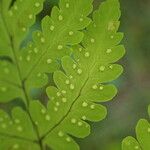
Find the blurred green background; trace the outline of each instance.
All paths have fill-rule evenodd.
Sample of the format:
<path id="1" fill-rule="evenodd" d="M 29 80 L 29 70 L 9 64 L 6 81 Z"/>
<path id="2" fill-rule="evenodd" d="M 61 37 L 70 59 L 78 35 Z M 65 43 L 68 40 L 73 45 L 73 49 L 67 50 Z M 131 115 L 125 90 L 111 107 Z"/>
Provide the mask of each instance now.
<path id="1" fill-rule="evenodd" d="M 81 150 L 121 150 L 121 142 L 123 138 L 129 135 L 135 136 L 135 128 L 137 121 L 141 118 L 147 118 L 147 107 L 150 102 L 150 0 L 120 0 L 122 13 L 121 22 L 121 26 L 119 30 L 125 34 L 124 40 L 122 42 L 125 46 L 126 50 L 126 54 L 124 58 L 120 62 L 124 67 L 124 72 L 122 76 L 115 82 L 119 90 L 118 94 L 113 101 L 105 103 L 108 109 L 108 114 L 106 119 L 98 123 L 92 123 L 91 133 L 88 137 L 83 140 L 77 140 L 80 145 Z M 29 35 L 24 44 L 31 39 L 31 35 L 32 31 L 40 27 L 40 21 L 45 15 L 50 14 L 51 8 L 55 5 L 57 5 L 59 0 L 47 0 L 44 6 L 44 10 L 39 14 L 37 18 L 37 22 L 31 29 Z M 103 0 L 94 0 L 94 9 L 97 9 L 100 4 Z M 43 97 L 45 95 L 41 92 L 38 94 Z"/>

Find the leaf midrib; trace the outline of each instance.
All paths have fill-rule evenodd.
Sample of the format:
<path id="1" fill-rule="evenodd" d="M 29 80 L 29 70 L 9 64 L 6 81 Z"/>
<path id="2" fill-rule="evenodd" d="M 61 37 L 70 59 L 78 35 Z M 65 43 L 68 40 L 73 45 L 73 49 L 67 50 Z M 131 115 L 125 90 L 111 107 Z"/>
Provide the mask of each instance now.
<path id="1" fill-rule="evenodd" d="M 68 111 L 67 112 L 59 122 L 52 128 L 51 127 L 51 131 L 50 129 L 46 134 L 45 132 L 45 135 L 41 137 L 42 141 L 45 137 L 46 139 L 46 136 L 52 132 L 56 127 L 57 129 L 57 125 L 58 127 L 61 123 L 62 122 L 66 119 L 64 118 L 68 118 L 67 117 L 71 111 L 75 103 L 81 95 L 82 91 L 89 79 L 89 78 L 88 76 L 84 84 L 81 88 L 78 95 L 72 103 Z"/>
<path id="2" fill-rule="evenodd" d="M 83 85 L 80 90 L 78 95 L 74 100 L 71 105 L 68 111 L 58 123 L 52 128 L 41 137 L 41 141 L 42 140 L 45 138 L 56 128 L 65 120 L 71 111 L 74 105 L 80 97 L 82 94 L 82 90 L 83 92 L 84 88 L 88 82 L 90 78 L 90 75 L 94 67 L 92 66 L 95 66 L 96 62 L 97 59 L 93 59 L 93 62 L 90 68 L 89 70 L 88 68 L 88 75 Z"/>

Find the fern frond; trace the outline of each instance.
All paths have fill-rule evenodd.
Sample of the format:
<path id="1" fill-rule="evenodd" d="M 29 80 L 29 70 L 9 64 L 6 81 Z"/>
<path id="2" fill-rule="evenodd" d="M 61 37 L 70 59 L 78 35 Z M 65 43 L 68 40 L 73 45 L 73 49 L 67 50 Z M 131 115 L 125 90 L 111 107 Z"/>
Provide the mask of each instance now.
<path id="1" fill-rule="evenodd" d="M 15 1 L 13 5 L 11 0 L 4 0 L 0 1 L 0 34 L 1 32 L 0 41 L 0 69 L 1 67 L 0 74 L 0 95 L 1 99 L 0 100 L 2 102 L 6 102 L 12 100 L 16 98 L 22 98 L 25 103 L 27 103 L 27 101 L 24 94 L 23 85 L 23 80 L 21 76 L 20 71 L 20 70 L 24 68 L 19 68 L 18 55 L 20 47 L 20 45 L 28 31 L 29 27 L 35 22 L 35 18 L 37 14 L 41 11 L 43 3 L 44 0 L 34 0 L 30 1 L 24 0 L 25 1 L 17 0 Z"/>
<path id="2" fill-rule="evenodd" d="M 1 67 L 0 74 L 0 102 L 6 102 L 7 99 L 10 100 L 15 98 L 18 97 L 20 98 L 24 96 L 23 93 L 22 88 L 21 90 L 21 85 L 20 81 L 18 77 L 19 77 L 17 69 L 15 65 L 8 61 L 4 60 L 0 60 L 0 69 Z M 11 73 L 11 78 L 10 76 Z"/>
<path id="3" fill-rule="evenodd" d="M 55 7 L 53 8 L 51 13 L 51 17 L 47 16 L 42 20 L 42 32 L 38 31 L 34 33 L 33 38 L 34 42 L 30 44 L 26 50 L 24 50 L 22 55 L 24 56 L 20 62 L 20 67 L 22 68 L 26 68 L 21 71 L 22 76 L 26 79 L 26 83 L 25 83 L 28 90 L 32 87 L 40 87 L 47 83 L 47 78 L 44 73 L 50 73 L 56 70 L 59 66 L 58 62 L 57 61 L 67 54 L 68 56 L 71 52 L 70 46 L 80 43 L 83 38 L 83 33 L 79 31 L 83 29 L 89 24 L 90 20 L 90 19 L 86 17 L 88 16 L 92 9 L 92 0 L 85 1 L 77 0 L 73 0 L 67 1 L 61 0 L 59 4 L 59 8 Z"/>
<path id="4" fill-rule="evenodd" d="M 137 122 L 136 131 L 136 135 L 137 141 L 134 137 L 130 136 L 127 137 L 123 140 L 122 145 L 122 150 L 149 150 L 150 148 L 150 125 L 149 121 L 148 121 L 145 119 L 140 119 L 138 123 Z M 148 112 L 150 109 L 150 105 L 148 110 Z M 150 112 L 149 112 L 149 116 L 150 116 Z"/>
<path id="5" fill-rule="evenodd" d="M 19 47 L 25 36 L 28 33 L 29 27 L 35 23 L 35 18 L 38 13 L 42 10 L 44 0 L 30 0 L 32 1 L 24 0 L 16 0 L 12 6 L 12 1 L 10 0 L 1 0 L 0 5 L 0 12 L 1 10 L 0 19 L 1 19 L 0 30 L 1 33 L 5 33 L 4 36 L 8 38 L 3 38 L 3 36 L 1 36 L 1 40 L 4 40 L 4 42 L 0 41 L 1 42 L 3 42 L 0 45 L 1 50 L 0 55 L 12 56 L 13 58 L 13 55 L 11 51 L 11 46 L 14 46 L 14 50 L 17 51 L 18 51 Z"/>
<path id="6" fill-rule="evenodd" d="M 59 7 L 54 7 L 51 14 L 51 17 L 47 16 L 42 20 L 42 26 L 41 31 L 38 31 L 33 34 L 33 41 L 24 48 L 19 48 L 24 35 L 18 30 L 15 35 L 15 30 L 17 25 L 13 21 L 11 29 L 5 28 L 6 34 L 5 42 L 8 43 L 10 49 L 9 55 L 5 55 L 1 52 L 2 57 L 7 56 L 7 59 L 1 59 L 0 82 L 0 95 L 3 96 L 1 101 L 6 102 L 20 96 L 27 105 L 25 111 L 18 107 L 13 109 L 11 117 L 8 114 L 1 110 L 0 117 L 1 126 L 0 127 L 0 142 L 3 143 L 0 147 L 5 150 L 12 149 L 26 149 L 45 150 L 47 146 L 55 150 L 76 150 L 80 148 L 71 136 L 74 136 L 82 139 L 90 133 L 90 125 L 85 121 L 91 121 L 95 122 L 104 119 L 107 113 L 106 107 L 105 107 L 97 102 L 105 102 L 110 100 L 116 95 L 117 91 L 116 87 L 112 84 L 108 84 L 117 78 L 121 74 L 123 70 L 121 66 L 117 64 L 113 64 L 123 56 L 125 51 L 123 46 L 119 44 L 123 37 L 122 33 L 117 33 L 119 25 L 120 12 L 120 8 L 118 0 L 108 0 L 101 5 L 98 11 L 94 12 L 93 17 L 93 22 L 90 23 L 90 19 L 87 17 L 92 9 L 92 0 L 85 1 L 77 0 L 60 0 Z M 41 101 L 31 101 L 30 94 L 30 89 L 36 87 L 40 87 L 47 83 L 47 78 L 46 73 L 50 73 L 54 71 L 54 81 L 56 86 L 51 86 L 47 88 L 47 94 L 50 100 L 48 101 L 47 108 L 39 102 Z M 3 14 L 5 4 L 10 4 L 9 1 L 5 1 L 1 10 L 2 22 L 0 29 L 3 29 L 7 23 L 3 18 L 7 18 Z M 13 5 L 12 10 L 16 10 L 15 6 L 21 4 L 19 0 Z M 56 71 L 60 66 L 57 60 L 61 60 L 62 70 Z M 83 40 L 83 34 L 80 30 L 84 29 L 88 25 L 89 25 L 84 32 L 85 36 Z M 11 72 L 12 78 L 8 78 Z M 76 45 L 81 42 L 82 41 L 81 45 Z M 8 11 L 8 6 L 6 10 Z"/>
<path id="7" fill-rule="evenodd" d="M 74 150 L 79 149 L 78 145 L 74 141 L 71 136 L 82 138 L 86 137 L 90 132 L 90 127 L 86 121 L 99 121 L 105 118 L 106 114 L 106 108 L 102 105 L 96 103 L 99 102 L 104 102 L 112 99 L 116 95 L 117 91 L 116 87 L 108 82 L 117 78 L 121 74 L 123 69 L 120 65 L 116 64 L 111 64 L 118 60 L 122 57 L 125 51 L 122 45 L 117 46 L 121 40 L 123 36 L 121 33 L 117 33 L 118 28 L 119 24 L 118 20 L 120 16 L 120 9 L 118 0 L 108 0 L 100 6 L 99 10 L 94 13 L 93 18 L 93 22 L 89 26 L 85 32 L 85 37 L 83 41 L 82 46 L 75 46 L 73 52 L 72 57 L 66 56 L 62 58 L 62 65 L 63 71 L 56 71 L 54 74 L 54 80 L 57 87 L 51 87 L 53 86 L 47 88 L 47 93 L 50 99 L 46 108 L 41 104 L 37 101 L 31 102 L 30 107 L 30 113 L 34 121 L 37 122 L 37 127 L 44 143 L 54 150 L 64 150 L 68 149 Z"/>
<path id="8" fill-rule="evenodd" d="M 35 17 L 38 12 L 42 9 L 42 5 L 44 0 L 33 0 L 29 1 L 25 0 L 24 1 L 16 0 L 12 6 L 10 6 L 11 1 L 6 1 L 2 0 L 0 4 L 1 8 L 0 19 L 1 22 L 0 27 L 0 32 L 5 36 L 0 38 L 0 49 L 1 47 L 0 56 L 3 57 L 9 57 L 10 61 L 9 61 L 7 66 L 0 71 L 0 88 L 1 102 L 7 102 L 15 98 L 21 97 L 25 103 L 29 104 L 30 99 L 30 89 L 37 87 L 41 87 L 46 84 L 48 79 L 46 74 L 58 69 L 59 64 L 57 60 L 71 52 L 70 46 L 80 43 L 83 37 L 83 33 L 78 30 L 84 29 L 88 25 L 90 21 L 87 17 L 92 10 L 92 0 L 87 1 L 73 0 L 68 1 L 62 0 L 60 2 L 59 7 L 54 7 L 51 14 L 51 17 L 47 16 L 42 20 L 42 31 L 36 31 L 33 35 L 33 42 L 29 43 L 27 47 L 23 48 L 19 48 L 29 28 L 35 21 Z M 11 79 L 7 78 L 11 73 L 15 75 L 15 79 L 12 75 Z M 9 80 L 12 82 L 5 82 Z M 5 93 L 9 90 L 8 94 Z M 24 93 L 24 96 L 21 94 Z M 3 64 L 3 60 L 1 60 Z M 18 96 L 16 95 L 18 92 Z"/>
<path id="9" fill-rule="evenodd" d="M 40 150 L 40 146 L 37 144 L 38 138 L 33 127 L 33 125 L 28 114 L 20 108 L 18 107 L 17 107 L 12 110 L 11 117 L 5 112 L 2 110 L 0 110 L 0 149 L 3 150 L 9 150 L 9 149 L 13 150 L 17 149 L 28 150 Z"/>

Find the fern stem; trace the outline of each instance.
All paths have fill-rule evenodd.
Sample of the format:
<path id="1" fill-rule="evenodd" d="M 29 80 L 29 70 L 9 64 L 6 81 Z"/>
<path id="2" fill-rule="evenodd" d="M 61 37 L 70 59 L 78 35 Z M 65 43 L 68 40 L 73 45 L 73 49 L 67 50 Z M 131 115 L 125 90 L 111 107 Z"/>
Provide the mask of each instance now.
<path id="1" fill-rule="evenodd" d="M 73 103 L 72 103 L 70 108 L 64 117 L 50 130 L 44 134 L 41 138 L 42 140 L 50 133 L 58 126 L 59 126 L 60 123 L 63 122 L 64 119 L 68 116 L 72 109 L 72 108 L 78 99 L 80 97 L 83 90 L 86 85 L 87 84 L 90 77 L 90 75 L 93 69 L 91 68 L 95 68 L 94 67 L 97 61 L 96 62 L 96 58 L 89 69 L 89 71 L 87 79 L 86 78 L 85 82 L 81 88 L 78 95 L 75 99 Z"/>
<path id="2" fill-rule="evenodd" d="M 17 56 L 16 56 L 13 44 L 13 40 L 11 40 L 13 53 L 15 58 L 15 61 L 19 75 L 21 81 L 21 85 L 26 101 L 27 104 L 26 109 L 28 114 L 33 126 L 36 133 L 37 134 L 38 142 L 40 146 L 41 150 L 44 150 L 44 148 L 40 139 L 39 133 L 37 127 L 34 122 L 29 111 L 29 99 L 25 86 L 25 80 L 22 80 L 20 69 L 17 58 Z"/>
<path id="3" fill-rule="evenodd" d="M 33 120 L 29 111 L 28 106 L 27 108 L 27 112 L 29 116 L 35 131 L 37 135 L 39 145 L 40 145 L 41 150 L 45 150 L 45 148 L 40 138 L 40 137 L 37 126 L 36 125 Z M 29 101 L 28 95 L 26 90 L 24 82 L 22 84 L 22 88 L 24 92 L 24 94 L 27 100 Z"/>

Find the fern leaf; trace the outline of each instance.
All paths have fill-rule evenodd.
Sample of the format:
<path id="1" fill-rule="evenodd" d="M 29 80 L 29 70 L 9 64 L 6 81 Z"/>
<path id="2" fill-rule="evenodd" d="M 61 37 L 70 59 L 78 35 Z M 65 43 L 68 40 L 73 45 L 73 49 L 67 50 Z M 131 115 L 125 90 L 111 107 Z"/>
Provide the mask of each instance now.
<path id="1" fill-rule="evenodd" d="M 137 140 L 134 138 L 130 136 L 127 137 L 123 140 L 122 145 L 122 150 L 131 150 L 135 149 L 140 150 L 149 150 L 150 148 L 150 125 L 149 121 L 148 121 L 145 119 L 140 119 L 138 123 L 137 122 L 136 131 L 136 136 Z M 150 105 L 149 108 L 150 110 Z M 149 115 L 150 117 L 150 112 Z"/>
<path id="2" fill-rule="evenodd" d="M 12 114 L 11 117 L 5 112 L 2 110 L 0 110 L 0 145 L 0 149 L 6 150 L 11 149 L 20 149 L 24 150 L 26 149 L 30 150 L 32 149 L 36 150 L 40 150 L 39 144 L 38 146 L 36 143 L 36 142 L 38 138 L 36 134 L 31 121 L 28 114 L 20 108 L 18 107 L 17 107 L 12 110 Z"/>
<path id="3" fill-rule="evenodd" d="M 78 144 L 73 140 L 72 136 L 83 138 L 90 133 L 90 125 L 85 121 L 91 121 L 95 122 L 104 119 L 107 113 L 106 107 L 97 103 L 111 100 L 116 95 L 117 90 L 114 85 L 109 83 L 117 78 L 122 72 L 122 67 L 117 64 L 113 64 L 121 58 L 124 54 L 124 48 L 122 45 L 118 45 L 123 37 L 122 33 L 117 33 L 119 25 L 120 9 L 118 0 L 108 0 L 102 4 L 98 11 L 95 12 L 93 16 L 93 22 L 90 23 L 90 19 L 86 17 L 91 12 L 92 4 L 91 6 L 92 0 L 87 1 L 75 0 L 60 0 L 59 8 L 55 7 L 53 9 L 50 17 L 46 16 L 42 22 L 42 30 L 38 31 L 33 34 L 33 42 L 29 43 L 27 47 L 19 49 L 19 47 L 24 34 L 18 32 L 15 37 L 14 29 L 16 29 L 16 25 L 13 21 L 13 27 L 6 31 L 9 39 L 8 40 L 12 45 L 10 55 L 5 55 L 6 56 L 10 56 L 11 59 L 5 61 L 1 60 L 0 81 L 0 87 L 6 86 L 1 91 L 3 97 L 5 102 L 17 97 L 22 97 L 25 103 L 27 103 L 25 111 L 18 107 L 13 109 L 11 117 L 5 112 L 1 110 L 0 113 L 0 141 L 1 143 L 0 148 L 5 150 L 12 149 L 27 149 L 44 150 L 47 146 L 55 150 L 75 150 L 79 149 Z M 51 86 L 47 88 L 47 94 L 50 99 L 46 107 L 38 101 L 30 101 L 29 92 L 31 88 L 43 86 L 47 81 L 47 77 L 45 73 L 50 73 L 54 71 L 54 81 L 56 86 Z M 81 41 L 83 37 L 83 33 L 79 31 L 85 28 L 88 24 L 89 25 L 85 32 L 85 36 L 82 43 L 78 45 Z M 57 61 L 61 59 L 62 70 L 56 71 L 60 66 Z M 14 4 L 12 9 L 16 10 L 15 6 L 21 4 L 19 0 Z M 11 80 L 7 77 L 10 71 L 13 72 Z M 5 1 L 2 8 L 4 9 L 10 1 Z M 5 94 L 3 92 L 9 92 L 6 90 L 11 90 L 11 93 Z M 9 36 L 14 33 L 14 38 Z M 5 18 L 2 12 L 1 17 Z M 7 22 L 2 19 L 2 23 Z M 7 38 L 4 40 L 7 42 Z M 4 56 L 3 52 L 1 56 Z"/>
<path id="4" fill-rule="evenodd" d="M 62 58 L 62 65 L 63 71 L 56 71 L 54 74 L 54 80 L 57 87 L 51 87 L 53 86 L 47 88 L 47 93 L 50 99 L 46 109 L 43 105 L 36 101 L 30 103 L 30 113 L 34 121 L 37 122 L 39 133 L 45 143 L 51 148 L 55 150 L 64 150 L 69 149 L 74 150 L 79 149 L 78 145 L 74 141 L 71 136 L 82 138 L 86 137 L 90 132 L 90 127 L 86 121 L 99 121 L 105 118 L 106 114 L 106 108 L 102 105 L 96 103 L 99 102 L 104 102 L 110 100 L 115 96 L 117 91 L 115 86 L 107 83 L 117 78 L 122 72 L 122 67 L 116 64 L 112 64 L 122 57 L 124 53 L 124 47 L 120 45 L 117 46 L 123 37 L 121 33 L 116 33 L 119 24 L 118 20 L 120 16 L 119 2 L 116 0 L 108 0 L 102 4 L 99 10 L 94 13 L 93 18 L 93 22 L 89 26 L 85 32 L 85 37 L 82 46 L 74 46 L 73 57 L 66 56 Z M 36 108 L 36 111 L 33 109 Z"/>
<path id="5" fill-rule="evenodd" d="M 6 23 L 7 28 L 9 33 L 12 38 L 15 48 L 15 50 L 18 50 L 20 45 L 20 44 L 24 38 L 28 31 L 29 27 L 35 23 L 35 18 L 38 13 L 42 10 L 43 6 L 43 4 L 44 0 L 31 0 L 33 1 L 22 0 L 24 1 L 16 0 L 14 3 L 12 7 L 11 7 L 9 3 L 7 4 L 9 4 L 6 10 L 5 7 L 5 0 L 2 0 L 2 7 L 3 9 L 2 14 L 4 15 L 4 19 Z M 10 10 L 9 8 L 10 6 Z"/>
<path id="6" fill-rule="evenodd" d="M 3 58 L 7 56 L 10 59 L 8 67 L 3 69 L 7 69 L 8 75 L 6 76 L 6 72 L 0 69 L 0 88 L 1 102 L 7 102 L 16 98 L 21 97 L 26 104 L 29 104 L 30 99 L 30 92 L 31 88 L 40 87 L 47 83 L 47 77 L 46 73 L 52 72 L 57 69 L 59 65 L 56 59 L 60 59 L 63 56 L 69 54 L 70 48 L 68 47 L 77 44 L 81 41 L 83 37 L 83 33 L 79 31 L 84 28 L 89 24 L 90 20 L 87 16 L 88 16 L 92 9 L 92 0 L 86 1 L 77 1 L 71 0 L 69 1 L 61 0 L 59 7 L 54 7 L 51 14 L 51 17 L 47 16 L 43 19 L 42 24 L 42 31 L 36 31 L 33 35 L 33 42 L 29 43 L 27 47 L 23 48 L 19 48 L 29 28 L 35 21 L 35 17 L 38 12 L 42 10 L 43 0 L 33 0 L 29 1 L 25 0 L 24 1 L 16 0 L 11 7 L 11 1 L 4 1 L 4 0 L 0 2 L 1 6 L 0 21 L 1 21 L 0 28 L 0 32 L 5 36 L 0 38 L 0 49 L 1 47 L 0 56 Z M 13 75 L 11 78 L 7 77 L 11 74 L 15 74 L 15 79 Z M 5 82 L 9 80 L 12 82 Z M 5 93 L 8 92 L 8 94 Z"/>
<path id="7" fill-rule="evenodd" d="M 16 66 L 10 62 L 5 60 L 0 60 L 0 69 L 1 67 L 0 74 L 0 101 L 2 102 L 6 102 L 10 100 L 15 99 L 17 97 L 19 98 L 24 97 L 23 91 L 22 91 L 21 87 L 21 83 L 19 79 L 19 76 Z M 11 73 L 11 78 L 10 76 Z"/>
<path id="8" fill-rule="evenodd" d="M 3 22 L 1 14 L 0 15 L 0 31 L 1 35 L 2 35 L 4 36 L 0 36 L 0 57 L 3 56 L 13 57 L 12 56 L 11 49 L 9 43 L 10 45 L 9 40 L 9 35 L 8 37 L 7 32 L 5 28 L 5 24 Z"/>
<path id="9" fill-rule="evenodd" d="M 4 36 L 0 36 L 0 56 L 11 56 L 11 49 L 9 45 L 10 44 L 9 41 L 9 37 L 7 33 L 7 31 L 5 27 L 5 23 L 3 21 L 2 11 L 5 12 L 6 12 L 7 8 L 8 9 L 11 2 L 10 0 L 7 0 L 3 2 L 3 3 L 2 5 L 2 1 L 0 1 L 0 13 L 1 11 L 0 16 L 0 31 L 1 35 L 2 35 Z M 2 6 L 3 5 L 3 9 Z"/>
<path id="10" fill-rule="evenodd" d="M 0 60 L 0 69 L 1 67 L 0 74 L 0 92 L 1 102 L 7 102 L 16 98 L 21 98 L 26 102 L 24 93 L 22 87 L 23 89 L 22 84 L 23 80 L 21 77 L 20 72 L 20 68 L 19 68 L 17 55 L 21 43 L 27 33 L 29 28 L 35 21 L 36 14 L 37 14 L 41 11 L 42 7 L 43 0 L 37 1 L 33 0 L 31 1 L 23 0 L 25 1 L 16 0 L 12 5 L 12 1 L 8 0 L 3 0 L 1 1 L 0 2 L 0 34 L 1 32 L 0 41 L 0 58 L 2 58 L 2 60 Z M 11 73 L 11 78 L 10 76 Z"/>
<path id="11" fill-rule="evenodd" d="M 58 60 L 63 56 L 68 55 L 71 53 L 70 46 L 80 43 L 83 38 L 83 33 L 79 31 L 83 29 L 89 24 L 90 20 L 87 16 L 91 12 L 92 8 L 92 0 L 86 1 L 77 0 L 73 0 L 67 1 L 61 0 L 59 4 L 59 8 L 55 7 L 53 8 L 51 13 L 51 17 L 47 16 L 42 20 L 42 32 L 38 31 L 34 33 L 33 37 L 34 43 L 30 43 L 28 47 L 25 51 L 24 50 L 22 55 L 24 60 L 20 62 L 20 68 L 26 68 L 22 70 L 21 71 L 22 77 L 26 79 L 26 85 L 27 89 L 30 89 L 30 87 L 40 87 L 47 83 L 47 78 L 44 73 L 50 73 L 56 70 L 59 66 L 58 62 L 56 61 Z"/>

